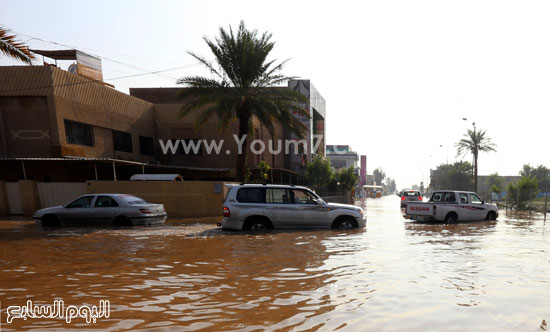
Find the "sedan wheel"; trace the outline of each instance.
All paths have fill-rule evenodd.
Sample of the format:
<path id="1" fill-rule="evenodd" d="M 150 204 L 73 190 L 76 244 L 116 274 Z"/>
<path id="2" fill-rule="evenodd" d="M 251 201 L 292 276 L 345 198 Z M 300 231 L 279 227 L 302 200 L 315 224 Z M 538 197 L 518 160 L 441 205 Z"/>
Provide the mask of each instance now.
<path id="1" fill-rule="evenodd" d="M 342 229 L 352 229 L 357 227 L 357 225 L 354 220 L 350 219 L 342 219 L 344 220 L 337 221 L 335 227 L 333 228 Z"/>

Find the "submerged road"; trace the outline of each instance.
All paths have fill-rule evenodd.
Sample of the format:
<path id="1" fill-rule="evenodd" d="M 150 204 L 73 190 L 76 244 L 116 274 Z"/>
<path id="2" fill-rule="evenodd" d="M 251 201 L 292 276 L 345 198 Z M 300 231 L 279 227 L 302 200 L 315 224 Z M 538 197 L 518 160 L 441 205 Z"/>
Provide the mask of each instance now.
<path id="1" fill-rule="evenodd" d="M 540 215 L 517 215 L 501 211 L 499 220 L 454 224 L 419 224 L 403 220 L 397 196 L 366 200 L 367 229 L 347 231 L 326 230 L 274 231 L 260 234 L 222 231 L 209 224 L 185 224 L 173 222 L 156 227 L 138 227 L 126 229 L 104 229 L 98 228 L 43 230 L 26 221 L 0 221 L 0 276 L 1 331 L 186 331 L 190 330 L 225 331 L 291 330 L 390 331 L 533 331 L 546 329 L 550 318 L 550 222 L 544 223 Z M 7 306 L 24 306 L 28 300 L 45 305 L 61 299 L 67 305 L 98 305 L 101 299 L 110 301 L 110 315 L 89 324 L 82 318 L 76 318 L 70 323 L 58 318 L 14 319 L 9 325 L 6 320 Z"/>

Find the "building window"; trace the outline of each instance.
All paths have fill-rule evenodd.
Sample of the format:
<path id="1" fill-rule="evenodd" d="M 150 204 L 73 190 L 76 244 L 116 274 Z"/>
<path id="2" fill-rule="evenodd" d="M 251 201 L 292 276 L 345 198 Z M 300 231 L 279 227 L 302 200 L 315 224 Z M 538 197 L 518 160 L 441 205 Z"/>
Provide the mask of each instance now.
<path id="1" fill-rule="evenodd" d="M 154 156 L 154 145 L 153 138 L 149 137 L 139 136 L 139 140 L 140 154 L 150 156 Z"/>
<path id="2" fill-rule="evenodd" d="M 113 130 L 112 132 L 113 138 L 114 150 L 117 151 L 132 153 L 133 152 L 132 143 L 132 138 L 130 133 L 119 131 Z"/>
<path id="3" fill-rule="evenodd" d="M 178 145 L 177 146 L 176 154 L 179 155 L 183 155 L 198 156 L 202 155 L 202 140 L 200 139 L 181 139 Z"/>
<path id="4" fill-rule="evenodd" d="M 68 144 L 74 144 L 88 146 L 94 146 L 94 140 L 93 129 L 91 125 L 69 120 L 64 120 L 65 129 L 66 133 L 66 140 Z"/>

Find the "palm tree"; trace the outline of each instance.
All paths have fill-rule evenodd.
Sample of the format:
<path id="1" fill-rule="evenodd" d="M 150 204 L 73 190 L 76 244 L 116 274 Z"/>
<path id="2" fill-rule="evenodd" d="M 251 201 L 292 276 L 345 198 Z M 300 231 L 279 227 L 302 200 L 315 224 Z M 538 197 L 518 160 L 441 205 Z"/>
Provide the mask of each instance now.
<path id="1" fill-rule="evenodd" d="M 34 59 L 34 55 L 28 50 L 28 48 L 21 43 L 17 41 L 15 35 L 10 35 L 8 30 L 0 26 L 0 51 L 7 56 L 24 62 L 32 65 L 32 60 Z"/>
<path id="2" fill-rule="evenodd" d="M 303 139 L 306 128 L 293 114 L 309 117 L 304 104 L 308 102 L 307 98 L 301 93 L 279 85 L 293 78 L 280 73 L 287 60 L 275 65 L 275 60 L 268 61 L 267 57 L 273 48 L 275 43 L 271 41 L 271 34 L 266 32 L 259 36 L 256 30 L 247 30 L 242 20 L 235 35 L 231 27 L 227 31 L 220 27 L 220 36 L 213 41 L 203 37 L 214 56 L 215 64 L 196 54 L 188 52 L 211 72 L 212 78 L 197 76 L 189 76 L 178 79 L 177 83 L 187 86 L 178 93 L 178 98 L 187 100 L 179 113 L 181 117 L 193 113 L 197 114 L 194 124 L 196 132 L 212 118 L 217 118 L 221 134 L 233 121 L 238 121 L 238 134 L 240 140 L 251 132 L 253 116 L 257 118 L 273 137 L 275 136 L 274 119 Z M 245 180 L 247 147 L 247 138 L 245 138 L 242 153 L 237 155 L 236 166 L 236 176 L 239 181 Z"/>
<path id="3" fill-rule="evenodd" d="M 464 134 L 464 138 L 455 144 L 457 148 L 457 157 L 461 155 L 465 155 L 470 152 L 474 158 L 474 187 L 473 191 L 477 193 L 477 188 L 478 164 L 478 160 L 479 152 L 487 152 L 496 151 L 496 144 L 492 143 L 491 139 L 486 136 L 486 130 L 476 130 L 475 125 L 473 130 L 468 129 L 466 134 Z"/>

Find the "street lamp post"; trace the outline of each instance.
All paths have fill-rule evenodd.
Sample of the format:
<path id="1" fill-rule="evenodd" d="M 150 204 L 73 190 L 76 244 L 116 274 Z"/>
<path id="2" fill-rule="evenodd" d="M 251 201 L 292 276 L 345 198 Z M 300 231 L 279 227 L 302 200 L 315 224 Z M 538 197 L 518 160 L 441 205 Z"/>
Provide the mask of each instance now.
<path id="1" fill-rule="evenodd" d="M 475 157 L 472 153 L 472 186 L 473 188 L 476 181 L 476 179 L 474 179 L 475 175 Z M 475 122 L 472 122 L 472 123 L 474 130 L 474 136 L 476 132 L 476 126 Z M 463 121 L 467 121 L 468 119 L 465 117 L 462 118 Z"/>

